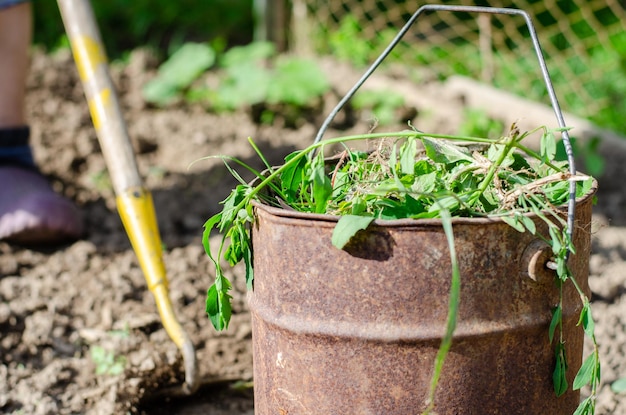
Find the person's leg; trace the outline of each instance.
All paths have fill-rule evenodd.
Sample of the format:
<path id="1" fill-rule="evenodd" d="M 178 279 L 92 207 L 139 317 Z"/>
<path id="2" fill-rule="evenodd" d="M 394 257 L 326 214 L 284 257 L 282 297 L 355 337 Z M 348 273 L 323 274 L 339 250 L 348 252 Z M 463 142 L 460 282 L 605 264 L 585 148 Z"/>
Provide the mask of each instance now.
<path id="1" fill-rule="evenodd" d="M 31 42 L 32 24 L 30 3 L 22 3 L 0 10 L 0 127 L 18 127 L 26 124 L 24 109 L 24 102 L 26 79 L 29 62 L 29 57 L 28 53 Z"/>
<path id="2" fill-rule="evenodd" d="M 72 203 L 54 192 L 47 181 L 38 171 L 33 161 L 31 149 L 29 145 L 29 131 L 25 114 L 25 94 L 32 26 L 31 7 L 29 3 L 17 0 L 0 0 L 0 238 L 23 244 L 41 244 L 61 242 L 65 240 L 78 238 L 83 232 L 81 214 Z"/>

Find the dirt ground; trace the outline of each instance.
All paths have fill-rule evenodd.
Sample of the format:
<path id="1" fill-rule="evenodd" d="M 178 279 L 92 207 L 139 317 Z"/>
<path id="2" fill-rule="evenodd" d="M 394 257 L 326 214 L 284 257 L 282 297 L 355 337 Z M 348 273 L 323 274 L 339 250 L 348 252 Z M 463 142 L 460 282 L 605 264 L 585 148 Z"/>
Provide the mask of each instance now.
<path id="1" fill-rule="evenodd" d="M 165 396 L 158 391 L 181 382 L 183 375 L 181 356 L 162 328 L 156 309 L 116 211 L 115 200 L 71 56 L 65 51 L 52 56 L 35 52 L 29 82 L 28 105 L 37 160 L 58 191 L 75 200 L 83 212 L 87 233 L 80 241 L 52 249 L 29 249 L 0 242 L 0 413 L 41 415 L 62 414 L 234 414 L 253 414 L 251 331 L 242 276 L 235 272 L 229 276 L 234 283 L 234 314 L 229 331 L 217 334 L 204 314 L 205 293 L 214 277 L 201 244 L 202 224 L 214 213 L 235 183 L 219 160 L 205 160 L 189 165 L 204 155 L 228 154 L 259 165 L 245 139 L 252 136 L 276 165 L 284 155 L 311 142 L 325 114 L 359 74 L 327 64 L 336 92 L 314 111 L 314 118 L 292 128 L 282 127 L 280 116 L 273 126 L 257 125 L 248 111 L 219 115 L 207 113 L 201 107 L 178 104 L 165 109 L 150 108 L 141 98 L 140 88 L 154 72 L 154 60 L 143 51 L 132 53 L 128 66 L 112 68 L 142 176 L 152 191 L 165 250 L 164 258 L 170 283 L 170 294 L 179 319 L 195 344 L 204 387 L 193 397 L 182 399 Z M 601 350 L 604 383 L 598 400 L 598 414 L 626 414 L 626 399 L 610 391 L 610 383 L 626 374 L 625 346 L 626 342 L 626 216 L 624 212 L 623 161 L 626 152 L 620 144 L 602 147 L 607 159 L 606 173 L 600 179 L 599 203 L 595 208 L 593 246 L 590 269 L 598 340 Z M 444 93 L 441 84 L 428 82 L 416 96 L 417 115 L 413 123 L 428 131 L 453 129 L 459 120 L 464 100 Z M 336 124 L 353 131 L 366 132 L 371 121 L 341 116 Z"/>

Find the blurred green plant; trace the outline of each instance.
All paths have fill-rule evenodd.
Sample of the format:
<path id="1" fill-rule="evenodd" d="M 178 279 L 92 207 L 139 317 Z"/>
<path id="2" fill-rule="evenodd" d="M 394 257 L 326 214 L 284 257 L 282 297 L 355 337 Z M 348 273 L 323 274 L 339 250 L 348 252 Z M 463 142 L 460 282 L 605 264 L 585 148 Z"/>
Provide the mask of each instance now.
<path id="1" fill-rule="evenodd" d="M 281 56 L 276 61 L 271 75 L 271 79 L 268 90 L 267 101 L 272 104 L 284 103 L 298 106 L 310 104 L 312 100 L 321 96 L 330 89 L 330 83 L 316 61 L 310 59 L 297 57 Z"/>
<path id="2" fill-rule="evenodd" d="M 197 89 L 191 92 L 193 99 L 202 103 L 217 111 L 231 111 L 244 106 L 252 105 L 262 102 L 267 97 L 271 75 L 265 64 L 276 53 L 275 48 L 272 44 L 264 42 L 256 42 L 248 45 L 231 48 L 219 57 L 218 67 L 222 70 L 219 84 L 216 89 L 207 87 Z"/>
<path id="3" fill-rule="evenodd" d="M 144 98 L 149 102 L 161 105 L 165 105 L 176 99 L 182 91 L 190 87 L 193 82 L 205 71 L 213 65 L 216 59 L 216 55 L 212 48 L 207 44 L 199 43 L 186 43 L 179 49 L 164 63 L 159 67 L 157 76 L 145 85 L 143 89 Z"/>
<path id="4" fill-rule="evenodd" d="M 614 393 L 619 394 L 625 392 L 626 392 L 626 378 L 620 378 L 612 383 L 611 385 L 611 389 Z"/>
<path id="5" fill-rule="evenodd" d="M 157 105 L 165 105 L 179 96 L 191 101 L 201 103 L 213 111 L 230 111 L 259 104 L 279 105 L 286 106 L 297 116 L 297 111 L 311 105 L 330 89 L 330 83 L 316 61 L 299 57 L 284 55 L 278 55 L 273 44 L 266 42 L 255 42 L 248 45 L 233 47 L 217 57 L 216 73 L 219 79 L 215 88 L 193 82 L 216 62 L 215 54 L 208 45 L 186 44 L 169 58 L 159 69 L 159 73 L 144 89 L 144 97 L 147 101 Z M 268 123 L 274 118 L 272 113 L 266 113 L 260 117 Z"/>
<path id="6" fill-rule="evenodd" d="M 385 90 L 365 90 L 357 92 L 352 100 L 352 104 L 356 109 L 369 111 L 379 124 L 377 125 L 388 125 L 400 121 L 398 115 L 398 110 L 404 106 L 405 100 L 403 95 L 396 92 Z"/>
<path id="7" fill-rule="evenodd" d="M 465 109 L 464 119 L 459 128 L 458 134 L 467 136 L 480 137 L 484 137 L 494 139 L 501 136 L 505 129 L 504 123 L 502 121 L 491 118 L 485 111 L 477 109 L 470 109 Z"/>
<path id="8" fill-rule="evenodd" d="M 318 36 L 327 37 L 327 46 L 332 54 L 338 58 L 348 62 L 357 67 L 364 67 L 371 63 L 378 55 L 391 41 L 395 37 L 397 30 L 390 28 L 377 33 L 375 39 L 368 39 L 364 38 L 359 21 L 352 15 L 348 15 L 342 21 L 337 31 L 331 32 L 324 32 L 324 28 L 318 28 L 319 31 Z M 400 58 L 398 52 L 392 50 L 391 55 L 391 60 Z"/>
<path id="9" fill-rule="evenodd" d="M 256 42 L 248 45 L 235 47 L 227 51 L 219 61 L 219 65 L 223 71 L 223 77 L 218 87 L 207 94 L 206 101 L 209 106 L 217 111 L 234 110 L 243 106 L 263 103 L 274 104 L 285 104 L 297 107 L 305 107 L 321 96 L 330 89 L 330 84 L 316 61 L 309 59 L 285 55 L 278 56 L 273 44 L 265 42 Z"/>
<path id="10" fill-rule="evenodd" d="M 583 164 L 579 170 L 581 170 L 595 177 L 599 177 L 604 173 L 605 167 L 605 160 L 599 153 L 599 145 L 602 140 L 598 137 L 594 137 L 582 143 L 575 137 L 571 135 L 570 140 L 572 147 L 573 153 L 582 160 Z M 562 140 L 557 143 L 556 155 L 555 159 L 562 161 L 568 160 L 564 145 Z"/>

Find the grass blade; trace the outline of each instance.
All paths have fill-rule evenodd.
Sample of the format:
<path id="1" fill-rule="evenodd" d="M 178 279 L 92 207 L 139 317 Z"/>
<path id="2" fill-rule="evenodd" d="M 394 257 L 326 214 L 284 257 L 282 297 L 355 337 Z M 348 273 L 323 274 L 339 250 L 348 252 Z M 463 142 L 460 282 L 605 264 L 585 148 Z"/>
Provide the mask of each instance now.
<path id="1" fill-rule="evenodd" d="M 453 336 L 456 326 L 460 299 L 461 277 L 455 249 L 454 238 L 450 213 L 442 208 L 441 213 L 442 223 L 449 249 L 452 268 L 451 286 L 450 289 L 448 313 L 445 333 L 435 359 L 434 371 L 431 382 L 428 399 L 428 406 L 424 414 L 429 414 L 434 407 L 434 400 L 437 387 L 442 371 L 444 362 L 452 344 Z"/>

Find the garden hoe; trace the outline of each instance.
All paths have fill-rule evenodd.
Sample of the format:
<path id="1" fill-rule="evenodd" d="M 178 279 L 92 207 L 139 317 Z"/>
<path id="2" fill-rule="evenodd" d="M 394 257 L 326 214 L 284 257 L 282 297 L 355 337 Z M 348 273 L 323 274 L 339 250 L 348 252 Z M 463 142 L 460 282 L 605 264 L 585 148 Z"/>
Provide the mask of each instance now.
<path id="1" fill-rule="evenodd" d="M 108 63 L 91 5 L 88 0 L 58 0 L 59 8 L 88 103 L 91 116 L 116 195 L 118 211 L 144 274 L 149 289 L 154 296 L 163 325 L 170 337 L 182 353 L 185 369 L 185 382 L 182 388 L 183 393 L 190 394 L 196 390 L 199 384 L 195 349 L 189 337 L 177 320 L 169 296 L 167 278 L 161 252 L 162 248 L 151 194 L 142 184 L 136 163 L 133 150 L 121 112 L 116 92 L 108 71 Z"/>

